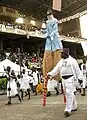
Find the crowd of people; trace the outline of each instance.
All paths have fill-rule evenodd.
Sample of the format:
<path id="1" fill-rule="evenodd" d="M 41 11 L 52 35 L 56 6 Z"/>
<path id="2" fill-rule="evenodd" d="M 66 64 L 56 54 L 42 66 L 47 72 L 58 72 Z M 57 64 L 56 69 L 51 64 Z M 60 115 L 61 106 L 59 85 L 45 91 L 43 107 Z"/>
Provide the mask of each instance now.
<path id="1" fill-rule="evenodd" d="M 25 24 L 20 24 L 20 25 L 16 23 L 7 21 L 0 21 L 0 25 L 2 26 L 3 24 L 6 28 L 7 27 L 14 29 L 17 28 L 23 30 L 25 30 Z"/>
<path id="2" fill-rule="evenodd" d="M 11 50 L 4 51 L 0 51 L 0 61 L 5 60 L 3 59 L 8 59 L 15 63 L 19 65 L 21 64 L 22 67 L 25 66 L 28 68 L 32 68 L 33 65 L 37 65 L 37 67 L 40 67 L 42 63 L 42 56 L 43 58 L 42 54 L 39 54 L 38 56 L 37 52 L 32 52 L 31 54 L 27 52 L 19 53 L 17 48 L 16 52 L 12 52 Z"/>
<path id="3" fill-rule="evenodd" d="M 55 68 L 50 72 L 49 71 L 46 77 L 50 80 L 48 80 L 47 89 L 47 97 L 50 96 L 51 96 L 51 91 L 54 91 L 55 89 L 56 95 L 59 95 L 61 93 L 65 95 L 66 95 L 67 102 L 66 103 L 65 113 L 64 113 L 66 117 L 70 116 L 70 115 L 72 111 L 76 111 L 77 109 L 76 93 L 76 89 L 80 90 L 81 93 L 81 87 L 82 89 L 82 94 L 80 95 L 84 96 L 86 95 L 85 93 L 86 83 L 87 83 L 86 79 L 87 75 L 86 77 L 87 70 L 86 65 L 86 60 L 84 57 L 83 62 L 81 65 L 81 69 L 80 69 L 78 64 L 76 60 L 69 55 L 69 53 L 68 49 L 63 49 L 63 51 L 61 53 L 61 58 L 62 58 L 57 64 Z M 42 94 L 44 89 L 43 86 L 43 82 L 44 82 L 42 73 L 40 69 L 33 67 L 32 66 L 31 72 L 26 72 L 24 68 L 19 75 L 15 75 L 15 73 L 11 68 L 7 68 L 6 72 L 8 81 L 7 86 L 7 91 L 8 103 L 6 104 L 11 104 L 11 98 L 15 96 L 17 96 L 20 102 L 24 99 L 24 93 L 26 97 L 27 95 L 29 100 L 30 98 L 31 91 L 34 95 L 37 95 L 38 92 Z M 56 81 L 52 78 L 58 73 L 60 73 L 61 79 L 60 81 Z M 23 60 L 25 60 L 26 56 L 26 53 L 25 56 Z M 10 57 L 10 58 L 14 56 L 9 55 Z M 16 62 L 16 60 L 17 59 L 14 59 L 15 61 L 12 62 Z M 11 54 L 14 55 L 15 57 L 15 54 Z M 26 64 L 25 65 L 28 67 Z M 78 86 L 79 84 L 79 88 Z M 73 102 L 70 102 L 71 101 Z"/>
<path id="4" fill-rule="evenodd" d="M 15 71 L 10 68 L 9 74 L 7 74 L 7 81 L 8 79 L 7 86 L 7 95 L 8 99 L 9 99 L 7 104 L 11 104 L 11 97 L 17 96 L 21 103 L 21 100 L 23 100 L 24 93 L 26 97 L 27 94 L 28 95 L 28 99 L 30 99 L 30 95 L 31 91 L 34 95 L 37 95 L 37 93 L 41 93 L 42 95 L 43 91 L 43 80 L 44 82 L 41 68 L 42 62 L 42 55 L 38 60 L 38 56 L 37 54 L 33 52 L 31 56 L 29 53 L 20 53 L 20 58 L 19 60 L 19 55 L 18 51 L 14 52 L 10 51 L 5 51 L 4 53 L 4 57 L 2 58 L 7 59 L 8 59 L 17 64 L 20 65 L 20 59 L 21 61 L 21 66 L 31 70 L 33 72 L 26 72 L 25 69 L 22 69 L 21 74 L 20 73 L 16 74 L 15 75 Z M 47 85 L 48 91 L 47 96 L 51 96 L 51 92 L 52 90 L 56 92 L 55 95 L 59 95 L 58 86 L 58 82 L 54 80 L 48 82 L 48 87 Z M 10 84 L 10 96 L 9 93 L 9 82 Z M 35 63 L 39 63 L 40 64 L 36 64 L 38 65 L 34 67 Z M 61 91 L 60 89 L 60 93 L 62 93 Z M 7 71 L 6 73 L 8 73 Z M 21 97 L 19 96 L 21 95 Z M 20 92 L 20 95 L 19 94 Z"/>
<path id="5" fill-rule="evenodd" d="M 30 90 L 32 91 L 34 95 L 37 95 L 37 87 L 39 83 L 40 85 L 43 84 L 41 73 L 37 69 L 33 67 L 31 71 L 30 72 L 26 72 L 25 69 L 22 70 L 20 74 L 16 75 L 15 74 L 14 70 L 11 70 L 11 67 L 8 66 L 6 70 L 6 74 L 8 82 L 7 83 L 7 95 L 8 99 L 9 99 L 7 104 L 11 104 L 11 97 L 18 96 L 18 97 L 21 103 L 21 99 L 22 101 L 24 97 L 24 92 L 27 97 L 28 94 L 28 99 L 30 99 Z M 42 89 L 41 87 L 41 91 L 38 91 L 42 93 Z M 20 92 L 21 96 L 21 98 L 19 95 Z M 18 92 L 19 90 L 19 93 Z"/>

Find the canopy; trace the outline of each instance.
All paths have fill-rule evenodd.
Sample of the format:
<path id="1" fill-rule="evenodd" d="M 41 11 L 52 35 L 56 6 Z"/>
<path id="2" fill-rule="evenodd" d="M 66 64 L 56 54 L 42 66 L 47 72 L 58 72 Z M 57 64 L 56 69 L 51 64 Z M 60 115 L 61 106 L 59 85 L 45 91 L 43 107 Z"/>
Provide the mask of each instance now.
<path id="1" fill-rule="evenodd" d="M 15 63 L 14 63 L 11 61 L 7 59 L 4 60 L 0 63 L 4 70 L 5 68 L 6 70 L 7 66 L 10 66 L 12 71 L 13 70 L 14 70 L 16 74 L 20 73 L 20 66 Z M 25 69 L 26 72 L 31 71 L 31 70 L 24 67 L 21 67 L 21 70 Z M 2 71 L 3 73 L 3 70 Z"/>
<path id="2" fill-rule="evenodd" d="M 4 69 L 4 67 L 1 61 L 0 63 L 0 76 L 3 76 L 5 72 Z"/>

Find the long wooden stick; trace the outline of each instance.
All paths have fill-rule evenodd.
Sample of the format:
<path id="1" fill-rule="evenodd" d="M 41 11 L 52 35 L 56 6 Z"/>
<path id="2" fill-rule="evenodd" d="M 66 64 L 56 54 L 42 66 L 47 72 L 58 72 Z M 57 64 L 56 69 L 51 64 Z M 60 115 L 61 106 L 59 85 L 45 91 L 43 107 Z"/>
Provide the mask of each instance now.
<path id="1" fill-rule="evenodd" d="M 46 98 L 47 86 L 48 79 L 46 78 L 45 78 L 44 82 L 44 86 L 43 99 L 43 107 L 46 106 Z"/>

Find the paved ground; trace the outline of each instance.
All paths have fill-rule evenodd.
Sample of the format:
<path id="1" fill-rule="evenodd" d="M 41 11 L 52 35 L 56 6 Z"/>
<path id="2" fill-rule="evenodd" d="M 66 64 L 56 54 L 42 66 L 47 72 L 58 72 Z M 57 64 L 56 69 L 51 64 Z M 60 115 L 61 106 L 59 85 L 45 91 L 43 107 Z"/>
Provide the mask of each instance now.
<path id="1" fill-rule="evenodd" d="M 7 100 L 6 96 L 0 96 L 0 120 L 67 120 L 65 119 L 70 120 L 87 120 L 87 96 L 83 97 L 81 97 L 78 93 L 77 97 L 78 103 L 78 111 L 74 112 L 73 112 L 71 116 L 67 118 L 64 117 L 64 113 L 63 112 L 64 110 L 63 97 L 62 95 L 56 96 L 54 95 L 48 98 L 47 99 L 47 106 L 43 108 L 42 105 L 42 97 L 41 95 L 35 96 L 31 96 L 31 99 L 29 100 L 26 99 L 28 98 L 23 99 L 25 100 L 21 102 L 23 103 L 19 103 L 19 100 L 18 102 L 17 98 L 12 99 L 12 105 L 8 106 L 7 106 L 4 104 L 8 101 Z"/>

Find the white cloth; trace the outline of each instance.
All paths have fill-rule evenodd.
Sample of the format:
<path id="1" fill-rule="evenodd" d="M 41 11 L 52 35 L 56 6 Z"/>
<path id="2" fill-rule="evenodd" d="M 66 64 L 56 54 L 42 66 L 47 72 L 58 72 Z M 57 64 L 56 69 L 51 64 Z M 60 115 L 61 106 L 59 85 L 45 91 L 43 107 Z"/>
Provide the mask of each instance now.
<path id="1" fill-rule="evenodd" d="M 57 86 L 57 81 L 53 79 L 52 80 L 48 80 L 47 86 L 47 90 L 50 91 L 55 91 L 54 87 L 55 89 Z"/>
<path id="2" fill-rule="evenodd" d="M 38 83 L 38 79 L 37 72 L 33 72 L 33 86 L 36 86 Z"/>
<path id="3" fill-rule="evenodd" d="M 57 64 L 52 71 L 48 73 L 48 74 L 52 76 L 52 77 L 58 74 L 59 73 L 62 79 L 62 76 L 69 75 L 70 75 L 70 74 L 74 76 L 74 84 L 77 84 L 78 83 L 78 79 L 82 79 L 83 75 L 82 77 L 82 73 L 79 67 L 77 62 L 73 57 L 69 56 L 67 59 L 67 63 L 66 64 L 70 64 L 71 68 L 71 70 L 70 69 L 68 70 L 67 68 L 66 72 L 64 69 L 65 73 L 63 72 L 65 74 L 62 74 L 63 69 L 62 71 L 63 67 L 63 65 L 62 67 L 64 60 L 65 62 L 65 59 L 61 59 Z M 72 73 L 68 74 L 67 70 L 68 72 L 69 70 L 72 71 Z M 67 66 L 68 65 L 66 65 L 66 66 Z"/>
<path id="4" fill-rule="evenodd" d="M 61 76 L 72 75 L 73 73 L 72 72 L 71 65 L 69 61 L 69 58 L 65 59 L 64 59 L 61 67 L 61 71 L 59 72 L 61 72 Z"/>
<path id="5" fill-rule="evenodd" d="M 27 74 L 22 74 L 23 76 L 24 77 L 20 79 L 20 89 L 21 89 L 25 90 L 30 89 L 29 80 L 29 78 Z"/>
<path id="6" fill-rule="evenodd" d="M 77 61 L 73 58 L 70 56 L 66 59 L 66 69 L 67 67 L 66 71 L 65 71 L 65 67 L 64 67 L 63 67 L 63 63 L 65 60 L 65 59 L 61 59 L 57 64 L 52 71 L 47 74 L 50 75 L 53 77 L 57 74 L 60 73 L 60 75 L 62 79 L 63 88 L 65 92 L 66 96 L 66 106 L 65 111 L 71 112 L 72 108 L 73 108 L 73 103 L 75 103 L 74 107 L 75 105 L 77 107 L 76 99 L 74 93 L 75 90 L 76 92 L 76 85 L 78 81 L 78 79 L 81 79 L 82 78 L 82 74 L 78 65 Z M 70 75 L 70 74 L 74 76 L 67 78 L 69 79 L 63 79 L 62 76 L 69 75 Z M 70 72 L 71 72 L 73 73 L 69 73 L 68 69 L 69 67 Z M 64 70 L 63 72 L 63 68 L 64 68 Z M 64 74 L 64 71 L 66 72 Z M 70 69 L 71 67 L 71 71 Z"/>
<path id="7" fill-rule="evenodd" d="M 83 80 L 82 84 L 82 88 L 85 88 L 86 87 L 87 77 L 86 79 L 87 69 L 87 65 L 85 64 L 82 64 L 81 67 L 82 72 L 83 76 L 83 77 L 82 81 Z M 85 65 L 86 68 L 84 69 L 83 70 L 83 65 Z"/>
<path id="8" fill-rule="evenodd" d="M 86 80 L 87 78 L 85 77 L 83 77 L 82 89 L 83 88 L 87 87 L 86 86 Z"/>
<path id="9" fill-rule="evenodd" d="M 10 78 L 10 81 L 8 81 L 7 86 L 7 97 L 9 97 L 9 93 L 8 88 L 10 87 L 11 88 L 10 95 L 11 97 L 16 95 L 17 93 L 18 95 L 17 89 L 17 85 L 15 81 L 15 79 Z"/>
<path id="10" fill-rule="evenodd" d="M 12 71 L 13 70 L 14 70 L 16 75 L 18 75 L 18 72 L 20 72 L 20 66 L 13 62 L 7 59 L 3 60 L 0 64 L 5 68 L 7 68 L 7 66 L 10 66 Z M 21 69 L 25 69 L 26 72 L 29 72 L 27 71 L 31 72 L 31 70 L 23 67 L 21 67 Z"/>
<path id="11" fill-rule="evenodd" d="M 29 79 L 29 83 L 33 83 L 33 77 L 29 76 L 28 75 Z"/>

